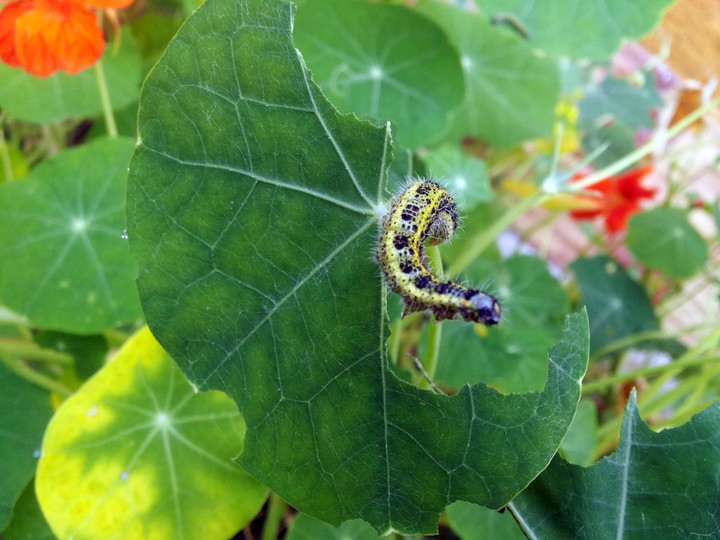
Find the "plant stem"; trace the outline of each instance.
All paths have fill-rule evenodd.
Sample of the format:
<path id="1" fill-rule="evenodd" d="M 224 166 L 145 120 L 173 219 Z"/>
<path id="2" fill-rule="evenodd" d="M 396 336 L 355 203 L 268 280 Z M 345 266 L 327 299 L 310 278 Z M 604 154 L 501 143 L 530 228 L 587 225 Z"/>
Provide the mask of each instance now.
<path id="1" fill-rule="evenodd" d="M 426 373 L 430 380 L 423 379 L 419 385 L 424 388 L 428 388 L 432 385 L 430 383 L 434 378 L 437 368 L 442 332 L 442 322 L 434 320 L 429 324 L 428 333 L 428 342 L 427 349 L 424 360 L 422 363 Z M 441 256 L 437 246 L 432 248 L 427 252 L 430 259 L 431 266 L 438 277 L 442 277 L 444 275 Z"/>
<path id="2" fill-rule="evenodd" d="M 10 357 L 4 355 L 0 355 L 0 359 L 6 364 L 8 368 L 24 379 L 36 385 L 49 391 L 54 392 L 66 397 L 70 396 L 73 392 L 69 388 L 55 380 L 34 370 L 18 359 Z"/>
<path id="3" fill-rule="evenodd" d="M 647 155 L 664 143 L 687 128 L 706 113 L 719 105 L 720 105 L 720 97 L 717 97 L 692 112 L 665 132 L 660 134 L 656 137 L 634 151 L 608 166 L 585 177 L 581 180 L 573 182 L 573 187 L 577 189 L 583 189 L 588 187 L 603 179 L 613 175 L 623 170 Z"/>
<path id="4" fill-rule="evenodd" d="M 50 349 L 45 349 L 33 344 L 24 343 L 10 340 L 0 340 L 0 353 L 31 360 L 56 363 L 64 365 L 69 365 L 73 364 L 73 359 L 70 355 Z"/>
<path id="5" fill-rule="evenodd" d="M 277 537 L 281 522 L 289 505 L 275 493 L 271 491 L 269 499 L 268 509 L 263 527 L 261 539 L 264 540 L 275 540 Z"/>
<path id="6" fill-rule="evenodd" d="M 2 163 L 2 168 L 5 181 L 9 182 L 14 180 L 14 177 L 9 153 L 6 140 L 4 134 L 4 115 L 0 115 L 0 160 Z"/>
<path id="7" fill-rule="evenodd" d="M 720 356 L 696 358 L 688 358 L 687 360 L 674 362 L 663 365 L 640 368 L 631 372 L 621 373 L 588 383 L 583 385 L 583 392 L 591 392 L 600 390 L 618 383 L 634 379 L 640 377 L 651 376 L 671 370 L 674 372 L 691 367 L 702 366 L 709 363 L 720 362 Z"/>
<path id="8" fill-rule="evenodd" d="M 109 93 L 102 63 L 102 59 L 95 64 L 95 72 L 102 106 L 103 114 L 108 135 L 112 138 L 116 138 L 118 135 L 117 128 L 111 104 Z"/>

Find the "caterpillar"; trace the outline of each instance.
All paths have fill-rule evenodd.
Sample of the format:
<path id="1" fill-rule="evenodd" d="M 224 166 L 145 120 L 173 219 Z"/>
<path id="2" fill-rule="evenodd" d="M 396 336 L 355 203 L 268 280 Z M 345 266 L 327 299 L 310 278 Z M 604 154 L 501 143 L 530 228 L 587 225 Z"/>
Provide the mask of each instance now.
<path id="1" fill-rule="evenodd" d="M 444 281 L 433 275 L 429 269 L 424 247 L 427 240 L 430 245 L 436 245 L 452 237 L 457 229 L 459 218 L 455 201 L 446 189 L 438 183 L 430 180 L 414 180 L 406 186 L 400 195 L 394 199 L 390 211 L 381 219 L 381 233 L 376 252 L 376 257 L 389 287 L 404 299 L 403 317 L 410 313 L 430 309 L 438 321 L 460 317 L 466 321 L 481 323 L 487 326 L 497 324 L 501 317 L 501 307 L 496 299 L 483 291 L 466 287 L 452 281 Z"/>

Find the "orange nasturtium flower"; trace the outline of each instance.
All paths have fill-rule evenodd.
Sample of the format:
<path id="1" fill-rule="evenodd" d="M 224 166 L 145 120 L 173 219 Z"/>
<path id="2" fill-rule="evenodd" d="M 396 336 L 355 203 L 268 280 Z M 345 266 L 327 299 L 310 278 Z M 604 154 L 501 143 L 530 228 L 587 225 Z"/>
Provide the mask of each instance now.
<path id="1" fill-rule="evenodd" d="M 21 67 L 31 74 L 40 77 L 47 77 L 60 70 L 70 73 L 76 73 L 94 64 L 101 56 L 104 50 L 105 42 L 98 15 L 94 10 L 127 7 L 133 0 L 14 0 L 7 2 L 0 1 L 0 61 L 14 67 Z"/>
<path id="2" fill-rule="evenodd" d="M 583 209 L 571 211 L 570 215 L 576 220 L 585 220 L 603 217 L 606 230 L 610 233 L 616 233 L 624 230 L 630 217 L 641 209 L 641 204 L 644 199 L 651 199 L 655 194 L 657 190 L 653 188 L 644 187 L 641 182 L 652 170 L 652 166 L 648 165 L 631 170 L 622 174 L 604 179 L 586 188 L 590 191 L 596 192 L 599 197 L 582 196 Z M 579 179 L 583 176 L 577 175 L 574 179 Z"/>

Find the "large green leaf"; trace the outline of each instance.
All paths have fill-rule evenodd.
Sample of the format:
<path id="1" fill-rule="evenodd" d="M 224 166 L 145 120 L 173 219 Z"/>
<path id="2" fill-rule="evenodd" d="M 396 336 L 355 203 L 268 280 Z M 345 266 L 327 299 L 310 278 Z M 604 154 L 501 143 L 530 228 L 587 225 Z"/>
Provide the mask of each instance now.
<path id="1" fill-rule="evenodd" d="M 19 313 L 26 315 L 33 323 L 46 328 L 84 334 L 98 332 L 114 326 L 131 322 L 142 316 L 134 283 L 135 265 L 123 236 L 124 226 L 124 197 L 127 165 L 134 142 L 127 139 L 102 139 L 65 152 L 37 167 L 26 180 L 0 186 L 0 265 L 5 271 L 0 273 L 0 301 Z"/>
<path id="2" fill-rule="evenodd" d="M 28 74 L 19 68 L 12 68 L 0 62 L 0 107 L 8 114 L 16 118 L 37 123 L 48 123 L 67 118 L 80 118 L 100 115 L 102 107 L 96 71 L 97 67 L 88 69 L 74 75 L 61 72 L 46 78 L 39 78 Z M 141 61 L 139 51 L 131 32 L 123 32 L 119 47 L 109 44 L 101 61 L 111 102 L 116 110 L 137 101 L 141 79 Z"/>
<path id="3" fill-rule="evenodd" d="M 466 82 L 465 101 L 457 113 L 452 132 L 457 138 L 473 136 L 481 137 L 490 143 L 501 146 L 512 146 L 528 139 L 550 136 L 560 88 L 559 71 L 554 60 L 538 56 L 526 42 L 491 25 L 486 19 L 475 13 L 470 13 L 442 3 L 426 1 L 419 4 L 416 8 L 437 22 L 448 34 L 459 51 Z"/>
<path id="4" fill-rule="evenodd" d="M 0 457 L 0 531 L 4 530 L 12 518 L 14 505 L 34 474 L 41 441 L 46 425 L 52 414 L 48 392 L 34 386 L 12 372 L 4 363 L 0 360 Z"/>
<path id="5" fill-rule="evenodd" d="M 619 47 L 623 40 L 640 38 L 647 33 L 658 23 L 661 16 L 675 0 L 637 0 L 630 2 L 623 0 L 598 0 L 590 2 L 583 0 L 568 0 L 560 2 L 556 0 L 478 0 L 477 4 L 484 12 L 501 20 L 517 21 L 527 32 L 529 43 L 554 55 L 566 55 L 576 58 L 602 60 L 611 56 Z"/>
<path id="6" fill-rule="evenodd" d="M 311 0 L 300 7 L 296 23 L 296 41 L 323 91 L 342 112 L 352 112 L 377 120 L 391 120 L 396 123 L 394 133 L 401 143 L 412 148 L 438 141 L 448 129 L 452 111 L 461 103 L 464 94 L 463 77 L 457 53 L 441 30 L 426 18 L 404 7 L 346 0 Z"/>
<path id="7" fill-rule="evenodd" d="M 173 362 L 145 327 L 128 341 L 116 356 L 58 410 L 48 426 L 36 478 L 38 500 L 51 527 L 58 537 L 95 540 L 107 538 L 180 538 L 187 539 L 227 538 L 247 524 L 262 506 L 268 491 L 231 461 L 242 449 L 245 426 L 235 404 L 219 391 L 196 393 Z"/>
<path id="8" fill-rule="evenodd" d="M 718 466 L 720 459 L 720 404 L 715 404 L 681 427 L 655 434 L 639 416 L 633 393 L 627 408 L 619 447 L 615 453 L 589 468 L 571 465 L 556 455 L 550 466 L 513 503 L 530 538 L 656 538 L 660 539 L 717 538 L 720 533 Z"/>
<path id="9" fill-rule="evenodd" d="M 249 427 L 240 464 L 297 508 L 331 523 L 362 517 L 380 531 L 435 532 L 439 513 L 451 500 L 466 499 L 498 509 L 545 467 L 566 432 L 579 398 L 579 381 L 585 370 L 588 341 L 586 317 L 581 313 L 568 318 L 562 340 L 551 350 L 546 389 L 538 393 L 504 396 L 484 386 L 467 387 L 450 399 L 401 382 L 388 371 L 385 339 L 387 332 L 383 285 L 371 256 L 382 209 L 390 148 L 387 130 L 336 112 L 319 92 L 291 42 L 292 7 L 277 0 L 212 0 L 199 9 L 184 26 L 146 82 L 139 115 L 141 142 L 131 163 L 128 199 L 130 245 L 140 260 L 139 288 L 147 317 L 154 333 L 198 388 L 221 388 L 237 402 Z"/>

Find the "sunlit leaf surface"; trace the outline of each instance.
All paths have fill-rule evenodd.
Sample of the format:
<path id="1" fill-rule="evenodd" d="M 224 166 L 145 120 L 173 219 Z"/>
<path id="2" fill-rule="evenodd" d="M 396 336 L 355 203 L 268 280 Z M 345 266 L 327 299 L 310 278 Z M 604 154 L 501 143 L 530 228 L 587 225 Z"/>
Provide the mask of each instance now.
<path id="1" fill-rule="evenodd" d="M 180 538 L 189 539 L 227 538 L 246 524 L 262 506 L 267 491 L 231 461 L 242 450 L 245 426 L 235 404 L 220 392 L 195 393 L 175 364 L 157 343 L 146 328 L 126 343 L 118 355 L 60 407 L 51 421 L 43 442 L 43 454 L 38 467 L 36 486 L 39 502 L 57 537 L 96 540 L 107 538 Z"/>

